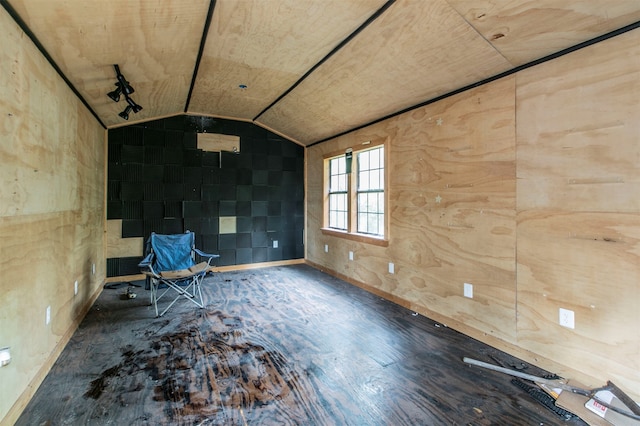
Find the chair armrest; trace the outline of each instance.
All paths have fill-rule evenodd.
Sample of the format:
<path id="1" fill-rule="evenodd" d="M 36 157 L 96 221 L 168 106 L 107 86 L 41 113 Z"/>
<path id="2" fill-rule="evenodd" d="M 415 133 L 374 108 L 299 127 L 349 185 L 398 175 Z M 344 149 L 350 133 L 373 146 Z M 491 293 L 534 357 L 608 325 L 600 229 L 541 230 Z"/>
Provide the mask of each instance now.
<path id="1" fill-rule="evenodd" d="M 218 258 L 221 256 L 219 255 L 206 253 L 196 248 L 196 249 L 193 250 L 199 255 L 206 258 Z"/>
<path id="2" fill-rule="evenodd" d="M 138 265 L 139 268 L 151 268 L 152 262 L 152 260 L 154 255 L 153 253 L 149 253 Z"/>

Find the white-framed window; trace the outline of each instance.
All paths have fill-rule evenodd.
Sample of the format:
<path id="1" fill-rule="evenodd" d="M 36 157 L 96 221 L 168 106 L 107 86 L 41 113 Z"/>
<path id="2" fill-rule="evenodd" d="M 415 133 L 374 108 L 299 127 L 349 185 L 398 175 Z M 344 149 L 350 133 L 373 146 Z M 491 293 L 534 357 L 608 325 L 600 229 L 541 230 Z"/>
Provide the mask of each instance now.
<path id="1" fill-rule="evenodd" d="M 344 156 L 340 156 L 329 160 L 329 176 L 328 206 L 329 214 L 328 227 L 333 229 L 348 230 L 349 198 L 348 188 L 349 189 L 348 180 L 349 176 L 346 169 L 346 161 Z"/>
<path id="2" fill-rule="evenodd" d="M 388 237 L 387 214 L 386 209 L 388 197 L 387 186 L 385 147 L 385 143 L 372 144 L 368 142 L 360 147 L 336 154 L 330 154 L 325 157 L 325 217 L 323 225 L 323 232 L 354 239 L 374 242 L 386 241 Z"/>
<path id="3" fill-rule="evenodd" d="M 385 188 L 384 173 L 385 175 L 384 162 L 384 147 L 382 145 L 369 150 L 358 152 L 356 155 L 357 159 L 356 163 L 357 167 L 357 187 L 356 191 L 357 203 L 357 224 L 356 228 L 358 233 L 369 234 L 381 237 L 384 237 L 384 228 L 385 202 L 384 198 Z"/>

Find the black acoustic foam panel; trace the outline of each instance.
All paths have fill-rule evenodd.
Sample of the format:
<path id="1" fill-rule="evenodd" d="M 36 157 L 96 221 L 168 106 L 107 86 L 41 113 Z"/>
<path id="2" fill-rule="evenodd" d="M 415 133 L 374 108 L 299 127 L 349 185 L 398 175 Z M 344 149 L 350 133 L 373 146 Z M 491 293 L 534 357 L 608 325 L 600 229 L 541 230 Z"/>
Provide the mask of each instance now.
<path id="1" fill-rule="evenodd" d="M 180 233 L 188 229 L 196 232 L 196 240 L 202 249 L 221 254 L 219 266 L 301 258 L 304 254 L 302 239 L 304 220 L 304 148 L 250 123 L 206 117 L 183 115 L 109 130 L 107 188 L 107 219 L 123 219 L 123 237 L 142 237 L 146 239 L 151 232 L 166 233 Z M 197 134 L 205 132 L 240 136 L 240 152 L 203 152 L 197 148 Z M 107 276 L 113 276 L 137 273 L 138 258 L 107 258 Z M 236 233 L 219 235 L 219 219 L 228 216 L 236 216 Z M 278 248 L 272 247 L 277 238 Z"/>

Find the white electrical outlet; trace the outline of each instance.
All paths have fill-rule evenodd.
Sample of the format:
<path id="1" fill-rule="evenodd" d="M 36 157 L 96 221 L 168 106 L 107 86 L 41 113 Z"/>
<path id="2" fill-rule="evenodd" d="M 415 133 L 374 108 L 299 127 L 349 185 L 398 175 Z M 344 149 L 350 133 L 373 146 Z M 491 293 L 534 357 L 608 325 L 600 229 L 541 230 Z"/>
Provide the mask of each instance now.
<path id="1" fill-rule="evenodd" d="M 473 298 L 473 285 L 469 283 L 464 283 L 464 289 L 463 291 L 464 297 L 471 298 Z"/>
<path id="2" fill-rule="evenodd" d="M 92 265 L 92 275 L 95 275 L 96 271 L 96 266 L 94 262 Z"/>
<path id="3" fill-rule="evenodd" d="M 353 251 L 349 251 L 349 260 L 352 261 L 354 260 L 354 255 Z"/>
<path id="4" fill-rule="evenodd" d="M 559 308 L 559 325 L 560 325 L 567 328 L 574 329 L 575 329 L 575 316 L 574 311 L 561 308 Z"/>
<path id="5" fill-rule="evenodd" d="M 324 250 L 327 254 L 329 250 L 329 247 L 326 243 L 324 246 Z"/>
<path id="6" fill-rule="evenodd" d="M 76 280 L 74 284 L 74 295 L 77 295 L 78 293 L 78 281 Z"/>
<path id="7" fill-rule="evenodd" d="M 394 274 L 395 272 L 395 267 L 394 263 L 390 262 L 389 261 L 388 270 L 390 274 Z"/>
<path id="8" fill-rule="evenodd" d="M 51 320 L 51 306 L 47 306 L 46 310 L 45 325 L 49 325 Z"/>
<path id="9" fill-rule="evenodd" d="M 278 248 L 278 240 L 273 240 L 273 248 Z"/>

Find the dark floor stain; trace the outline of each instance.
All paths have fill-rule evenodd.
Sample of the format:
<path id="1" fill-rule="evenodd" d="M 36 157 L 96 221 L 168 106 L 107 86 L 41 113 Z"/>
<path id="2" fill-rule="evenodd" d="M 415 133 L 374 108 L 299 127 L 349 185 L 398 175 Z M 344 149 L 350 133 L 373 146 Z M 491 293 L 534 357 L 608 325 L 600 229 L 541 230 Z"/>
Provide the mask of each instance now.
<path id="1" fill-rule="evenodd" d="M 101 374 L 98 378 L 90 382 L 89 390 L 83 395 L 87 398 L 97 399 L 100 398 L 109 383 L 109 379 L 117 375 L 123 365 L 119 364 L 104 371 Z"/>

